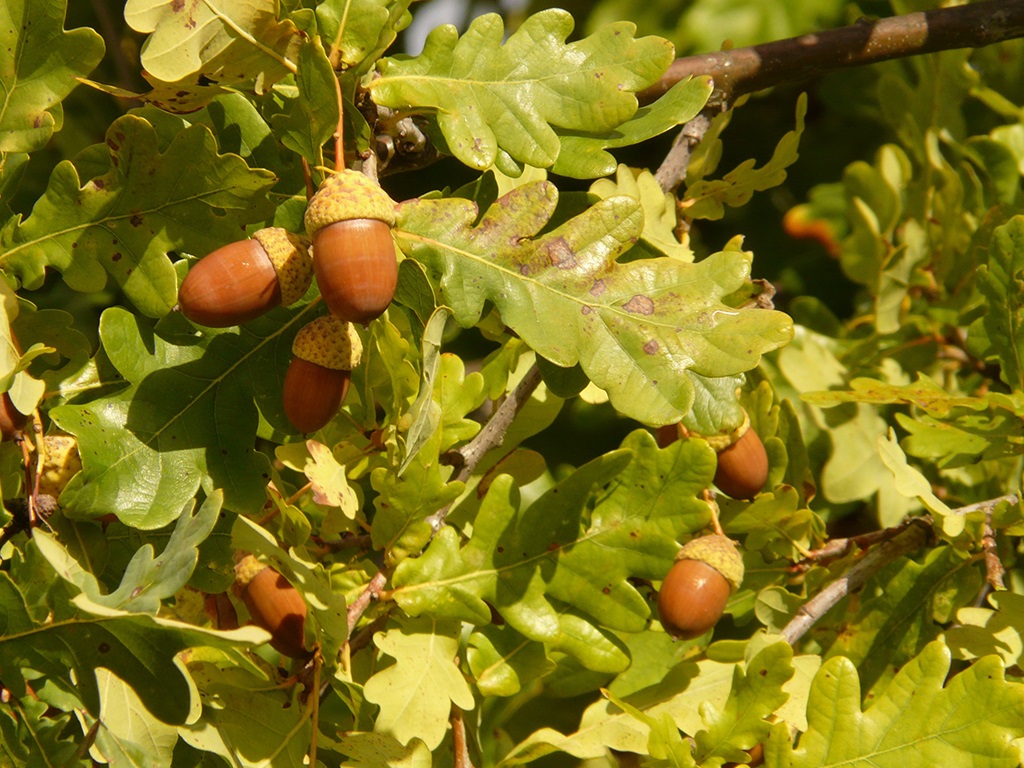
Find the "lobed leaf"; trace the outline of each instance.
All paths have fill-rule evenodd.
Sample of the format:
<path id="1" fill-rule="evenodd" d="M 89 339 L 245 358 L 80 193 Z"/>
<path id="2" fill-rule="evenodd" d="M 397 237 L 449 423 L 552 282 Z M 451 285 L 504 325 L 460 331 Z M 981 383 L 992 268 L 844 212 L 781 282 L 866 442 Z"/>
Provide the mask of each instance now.
<path id="1" fill-rule="evenodd" d="M 109 609 L 92 602 L 82 593 L 73 602 L 82 613 L 69 618 L 40 623 L 30 618 L 24 596 L 8 574 L 0 572 L 0 658 L 5 659 L 1 670 L 6 678 L 15 678 L 21 669 L 31 669 L 53 677 L 79 692 L 86 707 L 95 715 L 100 711 L 100 695 L 94 670 L 105 667 L 130 684 L 150 712 L 166 723 L 183 723 L 191 708 L 191 689 L 176 661 L 177 654 L 184 649 L 199 645 L 211 645 L 225 649 L 257 643 L 267 633 L 255 628 L 218 632 L 167 619 Z"/>
<path id="2" fill-rule="evenodd" d="M 694 265 L 669 258 L 616 261 L 641 235 L 644 216 L 634 197 L 610 196 L 551 231 L 539 234 L 556 209 L 557 190 L 546 181 L 516 188 L 498 200 L 481 218 L 472 202 L 458 199 L 419 199 L 399 206 L 397 236 L 407 254 L 426 265 L 438 279 L 443 299 L 464 328 L 479 321 L 486 302 L 493 302 L 503 321 L 540 355 L 563 368 L 579 363 L 589 378 L 608 393 L 612 403 L 621 413 L 648 424 L 676 423 L 694 406 L 694 384 L 685 374 L 687 370 L 708 377 L 730 376 L 755 367 L 762 353 L 783 345 L 792 336 L 791 322 L 780 312 L 728 307 L 721 299 L 739 288 L 749 277 L 751 255 L 737 250 L 721 251 Z"/>
<path id="3" fill-rule="evenodd" d="M 387 59 L 380 64 L 380 76 L 368 85 L 375 103 L 392 108 L 429 107 L 438 110 L 438 124 L 452 153 L 466 165 L 481 170 L 492 167 L 502 152 L 517 162 L 544 168 L 552 166 L 560 156 L 561 144 L 556 128 L 599 134 L 609 133 L 638 110 L 635 93 L 656 81 L 672 61 L 675 52 L 670 42 L 652 37 L 634 39 L 635 26 L 626 22 L 609 25 L 580 41 L 564 44 L 573 27 L 572 15 L 560 9 L 550 9 L 530 16 L 503 42 L 503 22 L 498 14 L 486 14 L 475 19 L 461 39 L 452 25 L 441 26 L 429 33 L 421 55 L 408 59 Z"/>
<path id="4" fill-rule="evenodd" d="M 239 156 L 219 154 L 213 133 L 203 125 L 182 129 L 164 153 L 159 152 L 156 132 L 150 122 L 134 116 L 123 116 L 112 123 L 105 138 L 110 160 L 103 173 L 82 183 L 78 169 L 69 160 L 59 163 L 51 175 L 47 189 L 26 221 L 0 230 L 0 268 L 32 291 L 42 285 L 47 267 L 60 271 L 67 285 L 80 292 L 102 291 L 110 276 L 142 313 L 159 318 L 176 304 L 178 283 L 167 253 L 180 250 L 201 255 L 240 238 L 244 225 L 263 218 L 261 197 L 274 180 L 268 172 L 249 168 Z"/>
<path id="5" fill-rule="evenodd" d="M 628 578 L 661 579 L 668 570 L 678 549 L 677 538 L 704 526 L 710 513 L 698 496 L 713 475 L 714 457 L 704 441 L 680 442 L 660 451 L 647 431 L 635 431 L 624 441 L 623 448 L 586 464 L 521 512 L 509 475 L 494 477 L 474 522 L 472 538 L 461 547 L 455 528 L 443 527 L 421 557 L 403 561 L 393 574 L 393 597 L 408 614 L 459 618 L 477 624 L 489 624 L 492 604 L 510 625 L 529 639 L 557 644 L 567 628 L 550 598 L 572 606 L 602 626 L 629 632 L 643 629 L 650 615 L 647 603 Z"/>
<path id="6" fill-rule="evenodd" d="M 1024 685 L 1005 681 L 999 657 L 987 656 L 945 682 L 950 671 L 950 652 L 941 642 L 932 642 L 915 658 L 906 664 L 883 692 L 875 697 L 866 711 L 861 708 L 861 685 L 853 663 L 841 655 L 826 661 L 814 679 L 807 708 L 809 727 L 793 748 L 788 730 L 783 724 L 776 726 L 766 748 L 766 764 L 802 768 L 843 765 L 852 768 L 929 768 L 940 765 L 969 765 L 975 768 L 1010 768 L 1019 764 L 1019 753 L 1012 740 L 1020 735 L 1020 713 L 1024 704 Z"/>
<path id="7" fill-rule="evenodd" d="M 201 0 L 189 3 L 169 3 L 162 0 L 128 0 L 124 13 L 126 22 L 136 31 L 151 34 L 142 47 L 141 61 L 143 68 L 155 79 L 174 84 L 185 79 L 212 81 L 226 86 L 255 81 L 261 92 L 295 68 L 293 61 L 302 36 L 291 19 L 279 20 L 279 0 L 248 0 L 241 2 L 226 0 Z"/>
<path id="8" fill-rule="evenodd" d="M 104 52 L 103 38 L 95 31 L 86 27 L 67 31 L 63 27 L 66 11 L 66 2 L 39 2 L 35 0 L 7 0 L 0 8 L 0 49 L 6 53 L 0 60 L 0 90 L 4 95 L 0 109 L 0 153 L 32 152 L 44 147 L 54 133 L 62 127 L 63 117 L 61 102 L 78 84 L 78 78 L 88 75 L 100 61 Z"/>
<path id="9" fill-rule="evenodd" d="M 74 514 L 92 516 L 113 512 L 124 522 L 138 528 L 158 528 L 173 520 L 201 486 L 223 488 L 226 509 L 255 513 L 265 501 L 269 470 L 269 458 L 254 450 L 259 411 L 273 424 L 286 425 L 280 400 L 281 384 L 290 354 L 293 334 L 311 317 L 307 308 L 289 315 L 282 309 L 241 329 L 201 334 L 177 316 L 156 327 L 123 309 L 111 307 L 100 319 L 100 337 L 111 362 L 125 379 L 126 386 L 87 403 L 62 405 L 50 411 L 54 421 L 78 439 L 84 467 L 62 493 L 62 501 Z"/>
<path id="10" fill-rule="evenodd" d="M 379 705 L 382 709 L 376 720 L 376 731 L 392 735 L 405 746 L 418 737 L 431 749 L 436 749 L 444 738 L 452 705 L 468 710 L 475 708 L 473 695 L 457 664 L 460 629 L 459 623 L 421 618 L 406 622 L 400 627 L 374 635 L 374 641 L 381 652 L 395 658 L 395 663 L 372 676 L 365 684 L 364 691 L 367 700 Z"/>

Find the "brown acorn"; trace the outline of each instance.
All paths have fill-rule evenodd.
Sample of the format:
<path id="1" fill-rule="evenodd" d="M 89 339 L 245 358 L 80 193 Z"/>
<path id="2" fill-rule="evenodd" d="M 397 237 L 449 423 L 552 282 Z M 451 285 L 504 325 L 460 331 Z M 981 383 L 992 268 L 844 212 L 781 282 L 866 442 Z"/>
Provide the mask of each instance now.
<path id="1" fill-rule="evenodd" d="M 179 290 L 178 303 L 181 311 L 191 322 L 208 327 L 226 327 L 248 322 L 278 306 L 292 304 L 304 295 L 312 280 L 313 272 L 308 240 L 279 228 L 263 228 L 250 239 L 229 244 L 200 259 L 188 272 Z"/>
<path id="2" fill-rule="evenodd" d="M 661 623 L 668 633 L 679 639 L 694 639 L 711 630 L 722 616 L 729 597 L 741 584 L 744 572 L 743 562 L 733 542 L 725 536 L 715 534 L 692 540 L 681 548 L 672 567 L 666 576 L 658 595 L 658 610 Z"/>
<path id="3" fill-rule="evenodd" d="M 295 428 L 302 433 L 314 432 L 328 423 L 338 412 L 347 392 L 351 369 L 360 363 L 362 344 L 353 326 L 333 315 L 325 315 L 314 320 L 302 328 L 296 336 L 292 346 L 293 356 L 286 373 L 282 394 L 285 413 Z"/>
<path id="4" fill-rule="evenodd" d="M 21 434 L 28 421 L 28 416 L 20 412 L 13 403 L 8 392 L 4 392 L 0 398 L 0 434 L 3 440 L 9 440 Z"/>
<path id="5" fill-rule="evenodd" d="M 395 220 L 393 203 L 384 191 L 366 176 L 351 170 L 342 170 L 326 179 L 310 201 L 304 219 L 306 231 L 313 243 L 313 263 L 320 292 L 331 312 L 343 320 L 365 324 L 381 315 L 391 302 L 397 283 L 397 263 L 395 245 L 390 233 Z"/>
<path id="6" fill-rule="evenodd" d="M 745 431 L 733 442 L 718 452 L 716 471 L 713 482 L 723 492 L 734 499 L 751 499 L 759 493 L 767 480 L 769 467 L 767 455 L 763 444 L 756 432 L 747 423 Z"/>
<path id="7" fill-rule="evenodd" d="M 278 571 L 260 562 L 251 555 L 244 555 L 235 566 L 236 581 L 235 588 L 246 606 L 254 624 L 271 633 L 270 645 L 284 655 L 295 658 L 306 655 L 305 640 L 305 622 L 308 610 L 306 604 L 301 595 Z"/>

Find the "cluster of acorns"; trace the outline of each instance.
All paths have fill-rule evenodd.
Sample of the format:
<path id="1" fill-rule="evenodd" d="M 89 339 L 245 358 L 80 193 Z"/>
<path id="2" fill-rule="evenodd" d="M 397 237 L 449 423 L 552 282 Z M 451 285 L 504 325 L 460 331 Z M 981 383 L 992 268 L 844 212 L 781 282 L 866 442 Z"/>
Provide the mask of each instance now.
<path id="1" fill-rule="evenodd" d="M 681 548 L 659 591 L 658 598 L 659 618 L 665 630 L 678 639 L 691 639 L 703 635 L 715 626 L 723 614 L 729 598 L 739 587 L 743 579 L 744 565 L 736 546 L 726 535 L 714 534 L 693 539 Z M 732 498 L 750 499 L 763 488 L 768 476 L 768 458 L 763 444 L 746 417 L 741 428 L 717 449 L 717 465 L 713 483 Z M 658 431 L 658 442 L 663 447 L 678 438 L 680 431 L 676 424 Z"/>
<path id="2" fill-rule="evenodd" d="M 296 334 L 283 389 L 284 412 L 296 429 L 304 433 L 320 429 L 336 415 L 348 389 L 351 369 L 360 363 L 362 345 L 352 323 L 367 323 L 383 313 L 392 300 L 397 282 L 397 258 L 391 231 L 395 218 L 393 201 L 372 180 L 353 170 L 342 170 L 328 177 L 309 202 L 303 222 L 309 239 L 276 227 L 258 230 L 251 239 L 229 244 L 207 255 L 191 268 L 179 289 L 178 304 L 183 315 L 196 324 L 211 327 L 228 327 L 248 322 L 278 306 L 287 306 L 303 298 L 314 277 L 331 314 L 315 319 Z"/>

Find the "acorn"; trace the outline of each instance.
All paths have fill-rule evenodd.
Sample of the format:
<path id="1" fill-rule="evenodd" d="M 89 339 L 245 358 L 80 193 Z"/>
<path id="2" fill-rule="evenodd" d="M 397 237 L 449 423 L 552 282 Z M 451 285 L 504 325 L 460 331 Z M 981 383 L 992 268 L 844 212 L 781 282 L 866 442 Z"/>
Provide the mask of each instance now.
<path id="1" fill-rule="evenodd" d="M 347 392 L 351 369 L 360 363 L 362 344 L 352 324 L 332 315 L 324 315 L 304 326 L 295 337 L 292 347 L 293 357 L 286 372 L 282 394 L 285 413 L 295 428 L 302 433 L 314 432 L 328 423 L 338 412 Z"/>
<path id="2" fill-rule="evenodd" d="M 391 229 L 395 221 L 394 204 L 384 191 L 366 176 L 351 170 L 342 170 L 326 179 L 310 201 L 304 216 L 306 232 L 312 240 L 314 270 L 321 294 L 331 312 L 343 320 L 365 324 L 381 315 L 392 301 L 397 282 L 397 257 Z"/>
<path id="3" fill-rule="evenodd" d="M 215 594 L 206 594 L 204 600 L 204 610 L 214 628 L 222 630 L 228 630 L 237 629 L 239 625 L 236 611 L 227 594 L 222 592 Z"/>
<path id="4" fill-rule="evenodd" d="M 667 632 L 678 639 L 692 639 L 703 635 L 715 626 L 721 617 L 731 594 L 740 587 L 744 572 L 743 562 L 733 542 L 726 536 L 716 534 L 693 539 L 681 548 L 672 567 L 664 580 L 658 595 L 658 610 L 661 623 Z"/>
<path id="5" fill-rule="evenodd" d="M 750 499 L 760 492 L 767 480 L 769 467 L 767 455 L 763 444 L 756 432 L 750 426 L 747 418 L 737 439 L 724 448 L 718 451 L 716 471 L 713 482 L 723 492 L 735 499 Z"/>
<path id="6" fill-rule="evenodd" d="M 244 555 L 235 566 L 235 589 L 246 606 L 254 624 L 268 631 L 271 635 L 270 645 L 283 655 L 295 658 L 306 656 L 305 637 L 305 622 L 308 609 L 299 591 L 286 580 L 277 570 L 260 562 L 251 555 Z"/>
<path id="7" fill-rule="evenodd" d="M 29 417 L 25 414 L 21 413 L 13 403 L 8 392 L 4 392 L 0 398 L 0 434 L 3 440 L 9 440 L 21 434 L 27 423 Z"/>
<path id="8" fill-rule="evenodd" d="M 261 229 L 254 233 L 251 239 L 235 242 L 216 250 L 200 260 L 190 270 L 179 288 L 178 305 L 183 315 L 196 324 L 211 327 L 226 327 L 248 322 L 281 305 L 290 305 L 302 297 L 312 281 L 313 271 L 309 240 L 275 227 Z"/>

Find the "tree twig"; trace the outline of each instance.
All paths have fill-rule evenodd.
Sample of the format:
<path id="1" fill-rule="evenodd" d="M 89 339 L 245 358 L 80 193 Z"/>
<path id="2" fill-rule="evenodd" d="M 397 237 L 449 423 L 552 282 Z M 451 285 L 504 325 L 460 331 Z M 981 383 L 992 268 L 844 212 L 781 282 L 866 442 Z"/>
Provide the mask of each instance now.
<path id="1" fill-rule="evenodd" d="M 461 709 L 453 704 L 451 711 L 451 722 L 453 730 L 454 764 L 454 768 L 474 768 L 469 753 L 466 730 L 463 713 Z"/>
<path id="2" fill-rule="evenodd" d="M 454 480 L 463 482 L 469 478 L 482 458 L 492 449 L 501 445 L 509 427 L 518 413 L 528 401 L 541 381 L 541 374 L 535 363 L 522 379 L 499 406 L 475 438 L 463 447 L 452 453 L 460 457 L 461 467 Z M 450 509 L 450 505 L 426 518 L 435 532 L 441 528 Z"/>
<path id="3" fill-rule="evenodd" d="M 728 104 L 741 95 L 783 83 L 803 80 L 833 70 L 944 50 L 981 47 L 1024 36 L 1024 0 L 986 0 L 981 2 L 871 21 L 863 20 L 849 26 L 743 48 L 685 57 L 676 60 L 655 85 L 637 95 L 642 103 L 650 103 L 662 95 L 677 82 L 690 76 L 709 75 L 715 80 L 715 94 L 712 98 Z"/>
<path id="4" fill-rule="evenodd" d="M 711 125 L 711 118 L 705 110 L 685 124 L 676 139 L 672 147 L 655 173 L 655 177 L 662 189 L 666 192 L 674 192 L 685 178 L 688 164 L 693 150 L 701 141 Z"/>
<path id="5" fill-rule="evenodd" d="M 348 630 L 350 637 L 359 620 L 368 607 L 371 601 L 379 595 L 387 581 L 388 575 L 386 569 L 382 568 L 373 577 L 353 603 L 348 606 L 347 613 Z"/>
<path id="6" fill-rule="evenodd" d="M 837 539 L 811 554 L 796 567 L 804 567 L 809 561 L 822 562 L 842 557 L 856 547 L 872 547 L 845 573 L 804 604 L 782 631 L 782 636 L 793 645 L 819 620 L 843 598 L 860 588 L 870 576 L 895 559 L 924 545 L 935 518 L 927 514 L 905 520 L 897 526 L 847 539 Z M 999 589 L 1003 569 L 995 549 L 994 533 L 988 524 L 982 543 L 989 582 Z M 988 521 L 994 508 L 1002 503 L 1017 504 L 1020 500 L 1019 494 L 1009 494 L 954 509 L 949 513 L 962 515 L 977 512 L 985 512 Z"/>
<path id="7" fill-rule="evenodd" d="M 928 515 L 909 519 L 898 527 L 899 532 L 866 552 L 849 570 L 804 604 L 781 632 L 785 640 L 793 646 L 818 621 L 833 607 L 845 597 L 860 588 L 870 576 L 897 558 L 922 547 L 930 534 L 931 520 Z"/>

